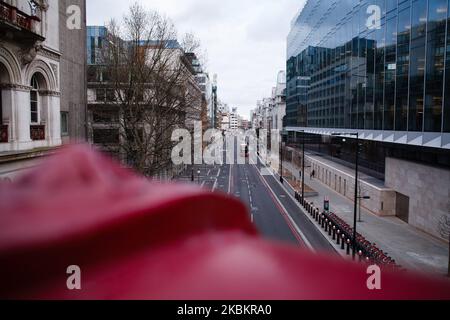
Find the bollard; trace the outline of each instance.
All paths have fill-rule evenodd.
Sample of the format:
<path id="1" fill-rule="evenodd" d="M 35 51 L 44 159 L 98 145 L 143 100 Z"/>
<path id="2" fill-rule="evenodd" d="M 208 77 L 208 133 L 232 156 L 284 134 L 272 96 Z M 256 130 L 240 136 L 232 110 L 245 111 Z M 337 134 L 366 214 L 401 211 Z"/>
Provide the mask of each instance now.
<path id="1" fill-rule="evenodd" d="M 325 226 L 325 217 L 326 216 L 322 215 L 322 224 L 321 226 L 324 230 Z"/>
<path id="2" fill-rule="evenodd" d="M 341 247 L 342 250 L 346 249 L 345 248 L 345 236 L 343 233 L 341 237 L 342 238 Z"/>
<path id="3" fill-rule="evenodd" d="M 329 222 L 329 226 L 328 231 L 330 237 L 332 234 L 332 224 L 333 223 Z"/>
<path id="4" fill-rule="evenodd" d="M 338 228 L 337 233 L 337 245 L 340 245 L 340 239 L 341 241 L 340 235 L 340 231 Z"/>
<path id="5" fill-rule="evenodd" d="M 333 241 L 336 240 L 336 226 L 333 226 L 333 232 L 332 237 Z"/>
<path id="6" fill-rule="evenodd" d="M 350 239 L 347 239 L 347 252 L 346 250 L 347 255 L 350 255 L 350 241 L 351 243 Z"/>
<path id="7" fill-rule="evenodd" d="M 328 219 L 325 219 L 325 232 L 328 232 Z"/>
<path id="8" fill-rule="evenodd" d="M 318 222 L 320 226 L 322 223 L 322 216 L 320 213 L 318 216 Z"/>
<path id="9" fill-rule="evenodd" d="M 368 257 L 367 256 L 365 260 L 366 264 L 368 264 L 369 266 L 370 262 L 370 258 Z"/>
<path id="10" fill-rule="evenodd" d="M 359 260 L 360 264 L 362 261 L 363 253 L 360 249 L 358 252 Z"/>

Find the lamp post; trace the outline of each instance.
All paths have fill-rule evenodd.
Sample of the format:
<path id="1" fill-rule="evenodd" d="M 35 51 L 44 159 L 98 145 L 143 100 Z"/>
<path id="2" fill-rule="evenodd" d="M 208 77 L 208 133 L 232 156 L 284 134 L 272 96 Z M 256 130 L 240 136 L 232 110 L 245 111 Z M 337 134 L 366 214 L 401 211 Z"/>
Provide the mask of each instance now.
<path id="1" fill-rule="evenodd" d="M 280 131 L 280 165 L 280 181 L 283 185 L 284 182 L 283 173 L 283 139 L 284 131 Z"/>
<path id="2" fill-rule="evenodd" d="M 304 191 L 305 187 L 305 132 L 306 131 L 302 130 L 298 132 L 301 132 L 302 134 L 302 200 L 304 200 L 305 195 Z"/>
<path id="3" fill-rule="evenodd" d="M 356 230 L 357 226 L 357 222 L 358 200 L 358 188 L 359 180 L 358 176 L 359 170 L 359 151 L 360 147 L 359 142 L 359 133 L 357 132 L 355 133 L 333 133 L 332 136 L 352 136 L 356 137 L 356 141 L 355 170 L 355 184 L 354 207 L 354 225 L 353 229 L 352 250 L 352 254 L 354 261 L 356 257 L 356 243 L 357 232 Z"/>
<path id="4" fill-rule="evenodd" d="M 372 198 L 369 196 L 361 196 L 361 188 L 359 188 L 359 198 L 358 196 L 359 202 L 359 215 L 358 222 L 362 222 L 361 213 L 362 200 L 369 200 Z"/>

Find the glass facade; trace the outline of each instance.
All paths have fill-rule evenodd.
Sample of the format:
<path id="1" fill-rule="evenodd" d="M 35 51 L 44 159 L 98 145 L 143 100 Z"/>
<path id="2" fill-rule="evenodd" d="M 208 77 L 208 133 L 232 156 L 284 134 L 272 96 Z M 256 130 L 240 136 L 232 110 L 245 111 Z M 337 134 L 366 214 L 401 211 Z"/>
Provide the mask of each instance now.
<path id="1" fill-rule="evenodd" d="M 103 46 L 103 42 L 105 41 L 107 34 L 107 28 L 99 26 L 87 26 L 87 65 L 95 65 L 101 62 L 101 50 Z"/>
<path id="2" fill-rule="evenodd" d="M 288 39 L 287 76 L 287 113 L 285 125 L 291 127 L 335 128 L 430 133 L 450 133 L 450 47 L 449 0 L 336 0 L 332 1 L 309 1 L 292 22 Z"/>

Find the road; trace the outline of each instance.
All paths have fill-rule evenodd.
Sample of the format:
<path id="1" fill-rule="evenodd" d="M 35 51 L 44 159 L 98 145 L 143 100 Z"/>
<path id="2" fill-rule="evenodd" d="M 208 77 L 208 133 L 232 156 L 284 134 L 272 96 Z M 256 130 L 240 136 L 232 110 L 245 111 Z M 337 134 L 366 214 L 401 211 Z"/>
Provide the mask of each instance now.
<path id="1" fill-rule="evenodd" d="M 308 248 L 315 251 L 325 251 L 335 254 L 334 250 L 326 238 L 319 232 L 317 228 L 303 213 L 289 191 L 282 186 L 277 178 L 271 175 L 262 175 L 263 164 L 258 160 L 258 164 L 232 165 L 220 165 L 210 166 L 206 165 L 188 166 L 184 174 L 178 180 L 192 183 L 192 172 L 194 177 L 194 182 L 204 188 L 216 192 L 224 192 L 238 198 L 248 207 L 250 218 L 263 236 L 269 239 Z"/>

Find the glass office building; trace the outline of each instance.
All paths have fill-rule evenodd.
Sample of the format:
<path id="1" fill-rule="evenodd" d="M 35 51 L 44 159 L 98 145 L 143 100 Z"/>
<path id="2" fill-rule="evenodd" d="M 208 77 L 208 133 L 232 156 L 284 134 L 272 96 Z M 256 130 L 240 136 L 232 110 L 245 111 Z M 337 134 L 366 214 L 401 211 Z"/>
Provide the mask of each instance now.
<path id="1" fill-rule="evenodd" d="M 108 33 L 107 28 L 102 26 L 87 26 L 87 65 L 95 65 L 101 62 L 101 49 L 102 49 Z"/>
<path id="2" fill-rule="evenodd" d="M 287 77 L 287 116 L 285 120 L 286 127 L 291 130 L 302 128 L 358 130 L 363 139 L 450 149 L 450 45 L 449 0 L 319 0 L 308 1 L 302 11 L 294 18 L 288 38 Z M 324 133 L 328 130 L 315 130 Z"/>
<path id="3" fill-rule="evenodd" d="M 316 170 L 318 179 L 346 197 L 354 193 L 349 184 L 355 184 L 351 168 L 355 162 L 356 145 L 353 138 L 343 139 L 333 134 L 359 133 L 361 146 L 359 150 L 360 169 L 369 175 L 370 179 L 359 185 L 372 198 L 365 203 L 372 212 L 382 215 L 394 215 L 428 233 L 441 238 L 439 221 L 450 219 L 450 191 L 450 0 L 310 0 L 292 21 L 287 43 L 287 107 L 284 125 L 288 135 L 288 142 L 293 149 L 301 147 L 302 137 L 298 132 L 306 132 L 306 139 L 311 165 Z"/>

